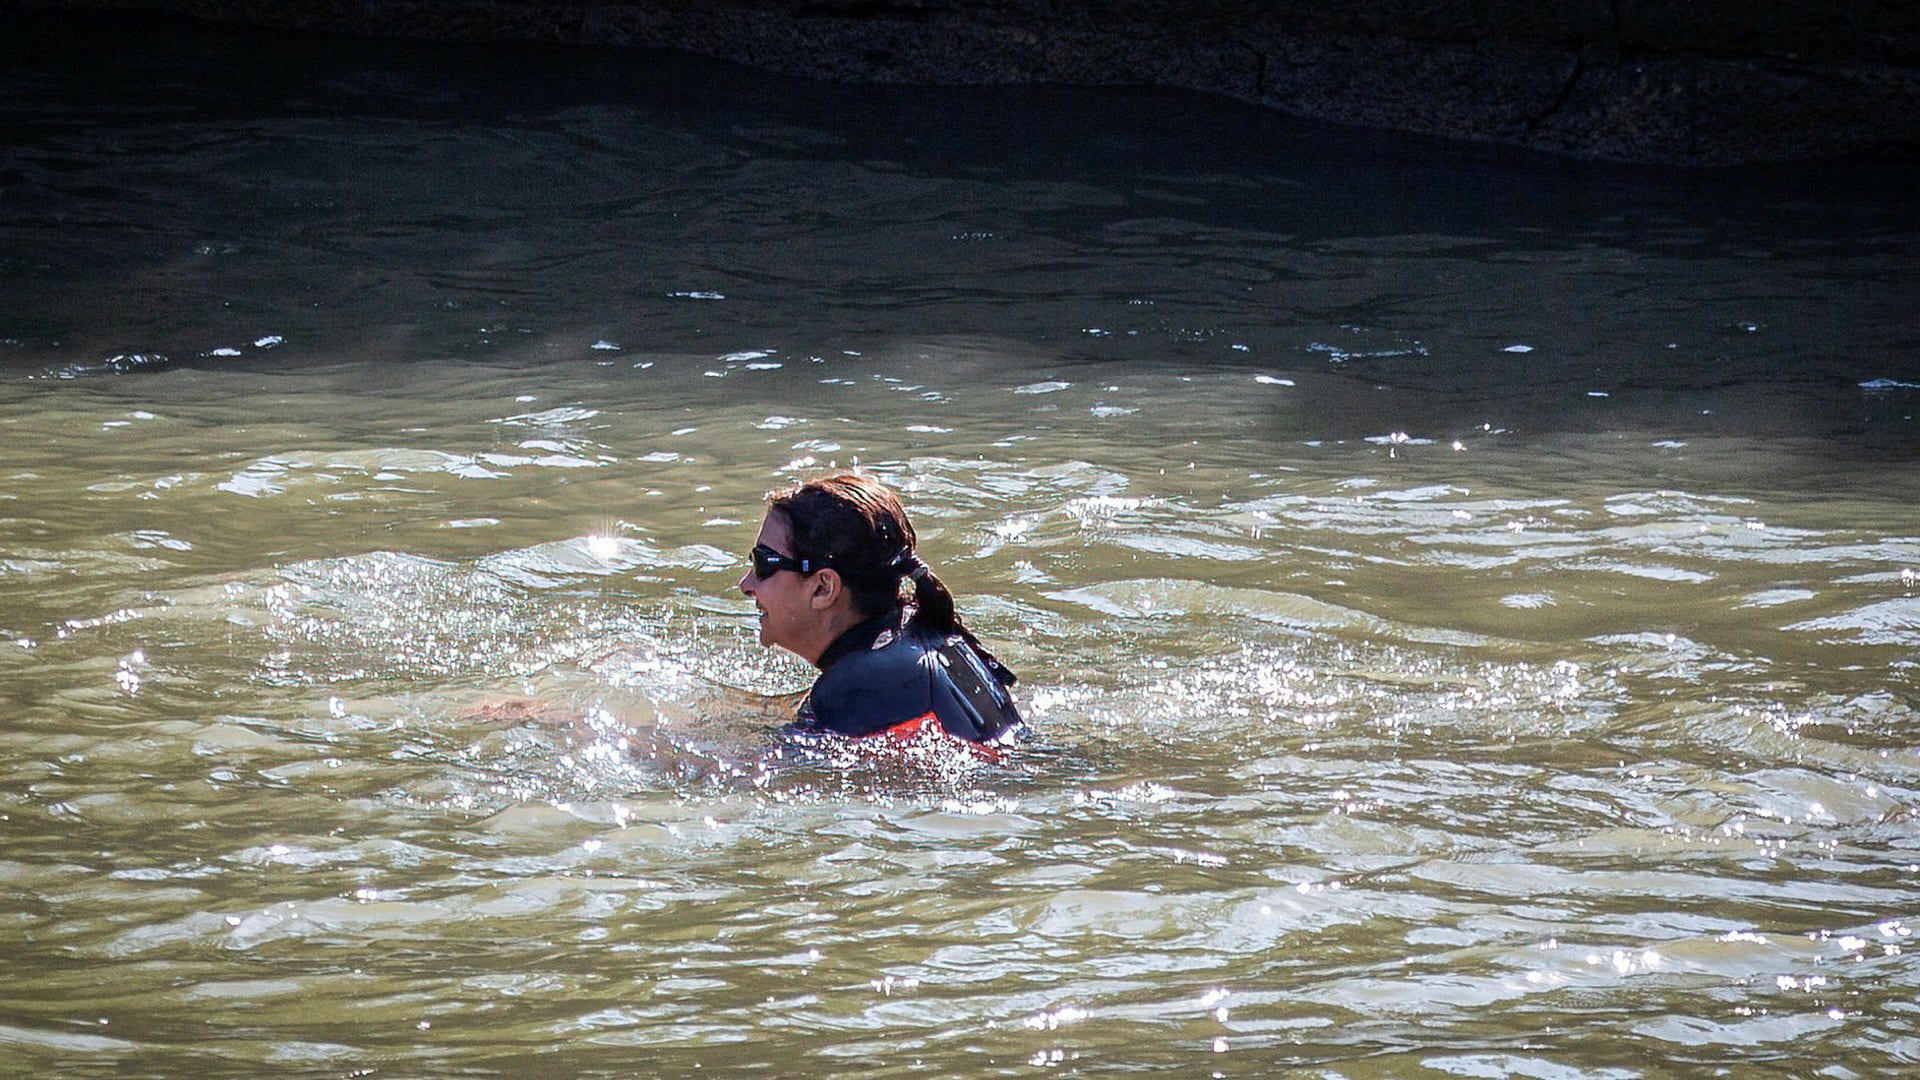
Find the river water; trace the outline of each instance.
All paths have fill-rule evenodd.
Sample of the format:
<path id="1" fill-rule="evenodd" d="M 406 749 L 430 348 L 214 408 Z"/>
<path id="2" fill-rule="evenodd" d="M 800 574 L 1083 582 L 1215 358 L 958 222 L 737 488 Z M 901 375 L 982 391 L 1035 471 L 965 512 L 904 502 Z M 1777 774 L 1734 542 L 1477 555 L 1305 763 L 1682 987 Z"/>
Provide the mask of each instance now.
<path id="1" fill-rule="evenodd" d="M 378 44 L 6 17 L 0 36 L 0 956 L 0 1054 L 21 1076 L 1105 1076 L 1894 1077 L 1920 1065 L 1920 634 L 1920 231 L 1912 166 L 1878 164 L 1690 174 L 1610 168 L 1296 122 L 1208 99 L 1143 90 L 834 88 L 651 54 Z M 767 488 L 855 463 L 899 485 L 971 623 L 1019 673 L 1031 737 L 996 768 L 940 756 L 792 758 L 767 739 L 806 668 L 759 650 L 737 582 Z"/>

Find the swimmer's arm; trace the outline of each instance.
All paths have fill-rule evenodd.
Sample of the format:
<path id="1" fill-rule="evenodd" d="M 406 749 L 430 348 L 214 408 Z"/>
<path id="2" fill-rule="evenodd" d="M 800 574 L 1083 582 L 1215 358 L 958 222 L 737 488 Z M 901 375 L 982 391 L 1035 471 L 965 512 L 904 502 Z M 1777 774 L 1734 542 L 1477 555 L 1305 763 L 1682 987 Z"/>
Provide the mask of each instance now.
<path id="1" fill-rule="evenodd" d="M 791 721 L 807 694 L 807 690 L 770 696 L 715 684 L 691 701 L 670 703 L 637 700 L 622 703 L 612 711 L 633 726 L 652 726 L 665 722 L 682 724 L 738 721 L 784 723 Z M 512 726 L 532 724 L 548 726 L 579 726 L 584 711 L 579 704 L 543 701 L 531 698 L 496 698 L 479 702 L 459 715 L 460 722 L 481 726 Z"/>
<path id="2" fill-rule="evenodd" d="M 497 698 L 476 703 L 458 716 L 458 722 L 480 726 L 516 726 L 526 724 L 555 725 L 565 723 L 572 718 L 570 713 L 553 705 L 528 698 Z"/>

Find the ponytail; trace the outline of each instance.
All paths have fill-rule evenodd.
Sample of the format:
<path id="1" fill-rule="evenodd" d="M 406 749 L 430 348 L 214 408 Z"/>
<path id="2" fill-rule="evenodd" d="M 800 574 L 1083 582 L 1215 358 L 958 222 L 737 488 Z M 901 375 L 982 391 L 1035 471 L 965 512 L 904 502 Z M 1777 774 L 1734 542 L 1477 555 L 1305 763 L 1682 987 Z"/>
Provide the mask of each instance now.
<path id="1" fill-rule="evenodd" d="M 954 598 L 950 591 L 930 567 L 909 553 L 916 568 L 906 575 L 913 581 L 914 599 L 914 613 L 909 623 L 910 627 L 941 635 L 960 635 L 991 671 L 1001 676 L 1006 685 L 1012 686 L 1016 677 L 994 657 L 964 625 L 956 609 Z"/>

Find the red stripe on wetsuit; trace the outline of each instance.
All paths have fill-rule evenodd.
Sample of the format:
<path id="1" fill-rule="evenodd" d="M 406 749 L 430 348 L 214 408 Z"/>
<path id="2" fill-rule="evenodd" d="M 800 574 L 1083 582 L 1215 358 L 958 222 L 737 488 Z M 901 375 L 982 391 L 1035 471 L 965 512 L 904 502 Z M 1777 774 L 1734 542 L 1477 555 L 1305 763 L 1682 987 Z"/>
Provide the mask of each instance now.
<path id="1" fill-rule="evenodd" d="M 859 741 L 871 740 L 884 740 L 888 745 L 904 746 L 918 742 L 930 728 L 941 739 L 958 745 L 984 761 L 998 763 L 1002 756 L 998 748 L 958 737 L 948 732 L 940 722 L 936 713 L 929 711 L 921 715 L 860 738 Z"/>

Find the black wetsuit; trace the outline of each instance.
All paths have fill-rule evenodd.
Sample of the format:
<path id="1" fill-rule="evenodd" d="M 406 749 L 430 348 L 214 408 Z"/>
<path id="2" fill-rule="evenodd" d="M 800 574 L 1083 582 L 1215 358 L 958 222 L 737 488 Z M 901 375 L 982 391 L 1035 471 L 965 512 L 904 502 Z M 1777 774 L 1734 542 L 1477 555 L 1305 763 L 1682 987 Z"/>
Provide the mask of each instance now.
<path id="1" fill-rule="evenodd" d="M 1009 690 L 1016 678 L 1004 666 L 984 656 L 959 634 L 943 635 L 901 626 L 903 611 L 897 608 L 844 631 L 819 658 L 822 673 L 798 711 L 792 730 L 800 734 L 832 733 L 857 738 L 886 733 L 908 736 L 933 719 L 950 735 L 975 744 L 993 740 L 1023 722 Z"/>

